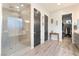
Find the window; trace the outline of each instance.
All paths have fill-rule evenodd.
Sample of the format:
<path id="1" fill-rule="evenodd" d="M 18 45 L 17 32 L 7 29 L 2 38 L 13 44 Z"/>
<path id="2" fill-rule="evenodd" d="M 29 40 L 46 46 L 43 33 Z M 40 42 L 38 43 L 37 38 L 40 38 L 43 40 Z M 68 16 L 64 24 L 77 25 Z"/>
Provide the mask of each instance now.
<path id="1" fill-rule="evenodd" d="M 15 28 L 15 27 L 19 29 L 23 28 L 22 27 L 22 19 L 14 17 L 8 17 L 8 28 L 11 29 Z"/>
<path id="2" fill-rule="evenodd" d="M 20 33 L 23 27 L 23 24 L 21 23 L 23 23 L 21 18 L 14 17 L 10 16 L 9 18 L 8 16 L 8 30 L 9 34 L 14 34 L 12 35 L 19 34 Z"/>

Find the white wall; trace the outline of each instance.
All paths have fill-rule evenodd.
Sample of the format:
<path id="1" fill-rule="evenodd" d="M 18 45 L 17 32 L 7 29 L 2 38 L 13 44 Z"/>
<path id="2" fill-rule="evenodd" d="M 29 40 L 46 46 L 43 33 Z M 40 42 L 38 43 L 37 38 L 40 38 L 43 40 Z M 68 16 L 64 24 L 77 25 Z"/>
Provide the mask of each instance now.
<path id="1" fill-rule="evenodd" d="M 76 22 L 77 19 L 79 19 L 79 5 L 77 5 L 75 6 L 67 7 L 63 9 L 57 11 L 50 14 L 51 16 L 49 17 L 53 18 L 54 22 L 55 23 L 51 24 L 51 20 L 49 20 L 49 31 L 50 33 L 52 29 L 53 32 L 58 32 L 59 33 L 59 37 L 60 39 L 58 40 L 62 41 L 62 15 L 72 13 L 72 29 L 75 21 Z M 58 23 L 58 26 L 55 25 L 57 19 Z M 74 31 L 73 28 L 72 31 Z M 73 35 L 73 33 L 71 34 Z M 71 37 L 73 38 L 73 36 Z M 55 37 L 54 39 L 56 39 Z"/>
<path id="2" fill-rule="evenodd" d="M 1 38 L 2 30 L 2 5 L 0 3 L 0 56 L 1 54 L 1 40 L 2 36 Z"/>
<path id="3" fill-rule="evenodd" d="M 44 14 L 48 15 L 48 34 L 52 31 L 55 32 L 59 33 L 59 41 L 62 41 L 62 15 L 72 13 L 72 21 L 73 19 L 72 24 L 72 28 L 73 28 L 74 23 L 74 21 L 77 22 L 74 20 L 78 19 L 79 14 L 78 16 L 79 12 L 78 13 L 79 8 L 79 5 L 67 7 L 57 11 L 49 13 L 50 12 L 46 11 L 48 10 L 43 7 L 42 6 L 42 5 L 34 3 L 35 4 L 31 4 L 31 47 L 34 48 L 34 14 L 33 14 L 34 12 L 34 8 L 38 9 L 37 10 L 41 12 L 41 33 L 40 31 L 41 35 L 41 44 L 44 43 Z M 51 18 L 55 19 L 54 20 L 54 22 L 55 23 L 51 24 Z M 58 21 L 58 26 L 56 26 L 56 21 Z M 58 40 L 55 38 L 58 36 L 54 36 L 54 40 Z M 48 36 L 49 41 L 50 40 L 49 35 Z M 72 31 L 74 30 L 72 29 Z M 72 34 L 73 36 L 73 33 Z M 73 37 L 72 36 L 72 38 L 73 38 Z"/>
<path id="4" fill-rule="evenodd" d="M 41 15 L 41 30 L 40 28 L 41 32 L 40 31 L 41 34 L 41 44 L 45 43 L 44 42 L 44 15 L 46 14 L 48 17 L 49 19 L 49 14 L 47 10 L 44 8 L 42 8 L 41 4 L 40 6 L 40 2 L 39 4 L 35 3 L 33 4 L 31 4 L 31 47 L 34 48 L 34 16 L 33 18 L 34 14 L 33 15 L 34 11 L 34 7 L 35 8 L 39 11 L 40 11 Z"/>

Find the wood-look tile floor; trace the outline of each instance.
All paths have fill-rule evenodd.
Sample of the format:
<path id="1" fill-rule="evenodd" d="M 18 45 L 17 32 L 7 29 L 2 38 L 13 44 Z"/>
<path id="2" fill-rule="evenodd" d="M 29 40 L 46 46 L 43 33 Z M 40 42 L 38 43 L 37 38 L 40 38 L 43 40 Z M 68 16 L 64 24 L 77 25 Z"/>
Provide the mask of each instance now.
<path id="1" fill-rule="evenodd" d="M 17 52 L 18 53 L 16 53 L 12 55 L 19 56 L 78 56 L 79 54 L 79 50 L 76 46 L 71 43 L 71 39 L 70 38 L 66 38 L 62 40 L 64 41 L 61 43 L 60 43 L 57 41 L 50 40 L 41 45 L 39 45 L 33 49 L 27 48 Z"/>

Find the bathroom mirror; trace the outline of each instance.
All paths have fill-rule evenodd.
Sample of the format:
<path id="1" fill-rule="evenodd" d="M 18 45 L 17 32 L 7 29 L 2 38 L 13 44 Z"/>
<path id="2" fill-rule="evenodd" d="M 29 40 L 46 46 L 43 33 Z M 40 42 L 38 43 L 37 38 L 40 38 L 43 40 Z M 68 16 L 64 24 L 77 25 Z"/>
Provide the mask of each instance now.
<path id="1" fill-rule="evenodd" d="M 79 29 L 79 18 L 77 21 L 77 29 Z"/>
<path id="2" fill-rule="evenodd" d="M 51 24 L 53 24 L 53 19 L 51 19 Z"/>
<path id="3" fill-rule="evenodd" d="M 74 22 L 74 30 L 77 30 L 77 24 L 78 23 Z"/>

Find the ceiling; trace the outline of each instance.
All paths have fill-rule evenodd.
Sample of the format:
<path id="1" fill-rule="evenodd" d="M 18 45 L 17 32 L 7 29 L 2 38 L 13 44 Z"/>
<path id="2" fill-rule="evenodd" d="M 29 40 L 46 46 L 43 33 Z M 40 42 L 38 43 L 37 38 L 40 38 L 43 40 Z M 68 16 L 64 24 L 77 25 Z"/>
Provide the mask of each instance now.
<path id="1" fill-rule="evenodd" d="M 62 4 L 54 3 L 41 3 L 40 5 L 44 8 L 48 10 L 49 12 L 53 12 L 58 10 L 64 8 L 75 5 L 79 5 L 76 3 L 60 3 Z"/>
<path id="2" fill-rule="evenodd" d="M 4 8 L 8 9 L 12 11 L 15 11 L 20 12 L 18 11 L 23 10 L 27 8 L 30 8 L 30 4 L 26 3 L 27 4 L 23 3 L 3 3 L 2 7 L 3 5 L 3 9 Z M 21 5 L 22 5 L 22 6 L 21 7 Z"/>
<path id="3" fill-rule="evenodd" d="M 75 5 L 79 5 L 79 4 L 75 3 L 60 3 L 62 4 L 54 3 L 36 3 L 38 4 L 43 8 L 49 11 L 49 12 L 53 12 L 63 8 Z M 14 11 L 19 11 L 19 9 L 21 10 L 25 9 L 26 8 L 30 7 L 30 4 L 28 3 L 4 3 L 3 6 L 5 8 L 7 8 Z M 21 5 L 22 4 L 25 6 L 21 7 Z M 17 8 L 15 7 L 19 6 L 19 8 L 20 9 Z"/>

